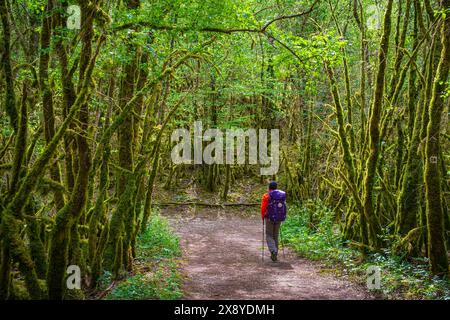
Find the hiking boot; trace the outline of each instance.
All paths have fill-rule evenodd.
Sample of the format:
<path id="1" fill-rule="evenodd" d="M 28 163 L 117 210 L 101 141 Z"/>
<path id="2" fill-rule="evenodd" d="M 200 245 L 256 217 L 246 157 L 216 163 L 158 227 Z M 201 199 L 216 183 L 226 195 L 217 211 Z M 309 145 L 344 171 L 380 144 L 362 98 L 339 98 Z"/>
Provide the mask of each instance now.
<path id="1" fill-rule="evenodd" d="M 277 260 L 277 253 L 275 252 L 271 252 L 271 260 L 274 262 L 278 261 Z"/>

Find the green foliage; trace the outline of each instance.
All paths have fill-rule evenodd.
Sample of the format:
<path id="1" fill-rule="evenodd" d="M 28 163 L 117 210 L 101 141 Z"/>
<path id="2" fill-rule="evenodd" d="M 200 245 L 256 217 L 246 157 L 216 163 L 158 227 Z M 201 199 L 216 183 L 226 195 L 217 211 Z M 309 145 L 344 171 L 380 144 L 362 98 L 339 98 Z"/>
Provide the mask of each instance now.
<path id="1" fill-rule="evenodd" d="M 114 239 L 112 246 L 94 248 L 105 269 L 112 252 L 123 267 L 132 268 L 127 262 L 129 248 L 137 255 L 133 274 L 110 293 L 110 299 L 171 298 L 180 296 L 177 268 L 180 252 L 178 239 L 173 235 L 164 219 L 155 214 L 147 230 L 138 236 L 136 248 L 132 229 L 138 225 L 133 209 L 142 206 L 145 185 L 153 186 L 154 176 L 180 187 L 187 176 L 195 186 L 207 179 L 220 188 L 229 172 L 219 165 L 206 172 L 197 166 L 174 166 L 170 161 L 170 131 L 190 127 L 196 119 L 204 122 L 204 129 L 214 123 L 219 129 L 280 128 L 284 156 L 277 179 L 297 199 L 320 198 L 325 202 L 307 202 L 301 207 L 295 207 L 285 226 L 285 238 L 298 253 L 309 258 L 337 262 L 351 274 L 364 274 L 367 264 L 376 263 L 385 269 L 383 295 L 394 296 L 400 291 L 413 297 L 444 298 L 449 296 L 446 281 L 429 278 L 425 259 L 404 261 L 424 254 L 424 239 L 419 239 L 414 252 L 405 248 L 413 242 L 403 241 L 403 253 L 389 249 L 363 257 L 351 247 L 360 245 L 343 241 L 340 227 L 347 226 L 348 238 L 359 240 L 356 231 L 359 223 L 357 199 L 378 199 L 373 212 L 365 216 L 379 220 L 380 226 L 372 238 L 394 249 L 403 239 L 396 230 L 396 197 L 404 187 L 396 185 L 401 171 L 404 177 L 419 177 L 403 189 L 406 196 L 413 192 L 418 200 L 423 187 L 421 169 L 430 103 L 428 94 L 436 70 L 426 70 L 439 60 L 439 33 L 432 29 L 434 17 L 449 15 L 435 1 L 417 11 L 419 2 L 412 1 L 408 21 L 404 1 L 394 1 L 390 50 L 380 50 L 380 38 L 387 1 L 363 0 L 358 18 L 353 16 L 352 1 L 287 0 L 283 1 L 241 0 L 140 0 L 140 8 L 128 9 L 125 1 L 97 1 L 92 40 L 88 32 L 68 29 L 63 22 L 69 17 L 63 6 L 82 3 L 76 0 L 51 2 L 59 7 L 46 12 L 46 0 L 8 1 L 11 42 L 11 64 L 13 75 L 10 88 L 0 90 L 1 101 L 13 101 L 18 107 L 22 102 L 21 88 L 27 89 L 28 109 L 26 146 L 12 139 L 14 131 L 4 111 L 0 109 L 0 168 L 4 178 L 0 186 L 0 206 L 5 209 L 13 198 L 16 204 L 10 215 L 19 217 L 11 225 L 14 229 L 9 238 L 20 239 L 25 262 L 36 247 L 27 222 L 20 214 L 26 198 L 32 195 L 43 209 L 26 215 L 45 218 L 45 229 L 54 228 L 58 203 L 47 181 L 55 181 L 54 186 L 62 186 L 67 200 L 83 194 L 72 188 L 78 168 L 81 153 L 94 162 L 89 181 L 82 184 L 91 191 L 72 214 L 80 228 L 80 240 L 69 243 L 70 252 L 84 252 L 87 239 L 99 244 L 101 239 Z M 59 289 L 65 264 L 60 258 L 59 241 L 55 241 L 48 270 L 32 254 L 28 269 L 17 270 L 17 257 L 11 262 L 12 288 L 35 274 L 56 273 L 55 282 Z M 370 137 L 369 114 L 375 114 L 382 135 L 373 139 L 373 147 L 381 140 L 380 152 L 374 158 L 372 192 L 361 198 L 362 184 Z M 130 170 L 149 155 L 158 140 L 158 145 L 153 178 L 142 175 L 142 185 L 131 183 L 136 190 L 122 187 L 122 169 Z M 76 110 L 54 145 L 48 150 L 45 135 L 34 134 L 48 125 L 60 128 L 75 97 L 70 88 L 84 96 L 74 107 L 88 107 L 87 119 L 83 121 Z M 233 166 L 230 174 L 231 186 L 230 198 L 241 199 L 249 188 L 237 189 L 243 178 L 262 179 L 254 176 L 254 166 Z M 89 61 L 83 48 L 90 40 L 93 49 L 100 33 L 106 37 L 92 70 L 92 82 L 80 83 L 80 72 Z M 9 193 L 15 144 L 24 164 L 20 170 L 26 184 L 19 198 Z M 111 158 L 104 162 L 109 181 L 104 189 L 113 191 L 103 199 L 96 193 L 100 160 L 106 144 L 111 147 Z M 442 172 L 442 198 L 446 199 L 450 175 L 448 134 L 444 133 L 439 151 L 443 153 Z M 61 25 L 52 17 L 51 46 L 40 44 L 43 16 L 57 11 L 62 15 Z M 86 228 L 86 218 L 99 198 L 104 206 L 98 228 Z M 35 80 L 46 68 L 39 70 L 39 54 L 49 53 L 48 85 L 39 87 Z M 374 100 L 374 81 L 382 63 L 386 62 L 385 82 L 383 94 Z M 323 62 L 328 63 L 336 78 L 336 90 L 331 96 Z M 53 116 L 44 115 L 43 92 L 51 93 Z M 160 141 L 157 136 L 170 109 L 182 100 L 180 107 L 171 116 Z M 450 81 L 444 76 L 438 84 L 444 87 L 436 98 L 450 97 Z M 99 280 L 101 289 L 109 288 L 114 275 L 106 271 Z M 177 189 L 176 196 L 166 197 L 181 202 L 192 199 L 192 194 Z M 79 140 L 86 140 L 94 154 L 78 151 Z M 343 182 L 342 164 L 356 171 Z M 351 214 L 337 217 L 324 203 Z M 399 133 L 394 130 L 397 122 L 406 137 L 396 146 Z M 265 189 L 252 191 L 251 198 L 258 202 Z M 195 59 L 189 59 L 173 68 L 186 53 L 195 54 Z M 400 91 L 393 104 L 389 95 L 397 84 Z M 100 12 L 111 16 L 112 23 L 107 29 Z M 407 28 L 403 45 L 396 30 L 401 31 L 403 23 Z M 42 236 L 42 248 L 49 249 L 49 236 Z M 409 201 L 418 208 L 425 207 L 425 200 Z M 411 173 L 404 164 L 406 159 L 413 159 Z M 412 56 L 414 44 L 421 46 L 417 57 Z M 122 115 L 124 101 L 133 101 Z M 386 53 L 385 59 L 376 60 L 376 53 Z M 425 228 L 426 221 L 419 221 L 414 227 Z M 214 38 L 200 51 L 198 45 Z M 335 97 L 340 96 L 342 106 L 338 109 Z M 116 212 L 121 214 L 111 223 L 110 217 Z M 126 237 L 119 231 L 126 224 Z M 110 127 L 104 135 L 107 116 Z M 444 239 L 448 242 L 448 220 Z M 68 231 L 64 230 L 59 234 L 65 239 Z M 440 114 L 448 111 L 442 103 Z M 2 241 L 9 246 L 17 241 Z M 314 4 L 314 10 L 302 16 Z M 66 214 L 73 207 L 67 203 Z M 22 296 L 20 286 L 15 295 Z M 52 176 L 59 170 L 60 178 Z"/>
<path id="2" fill-rule="evenodd" d="M 446 88 L 444 92 L 443 97 L 446 98 L 450 97 L 450 80 L 449 80 L 446 85 Z"/>
<path id="3" fill-rule="evenodd" d="M 111 272 L 105 270 L 101 276 L 100 276 L 98 281 L 99 281 L 100 288 L 105 289 L 110 285 L 113 279 L 113 276 Z"/>
<path id="4" fill-rule="evenodd" d="M 173 234 L 168 225 L 168 222 L 154 211 L 147 228 L 147 230 L 138 237 L 138 260 L 158 259 L 179 257 L 181 253 L 179 243 L 179 238 Z"/>
<path id="5" fill-rule="evenodd" d="M 304 206 L 300 207 L 295 206 L 290 208 L 289 216 L 283 227 L 283 235 L 288 243 L 292 245 L 296 252 L 309 258 L 316 259 L 320 259 L 324 257 L 330 248 L 339 247 L 341 243 L 339 234 L 334 227 L 333 220 L 333 213 L 321 203 L 316 204 L 309 202 Z M 312 208 L 306 206 L 313 204 Z"/>
<path id="6" fill-rule="evenodd" d="M 165 300 L 178 299 L 182 297 L 181 286 L 181 279 L 179 262 L 179 258 L 181 254 L 179 243 L 179 238 L 173 234 L 168 225 L 167 221 L 163 218 L 154 210 L 145 232 L 139 236 L 137 247 L 137 257 L 135 262 L 137 266 L 137 273 L 116 286 L 107 296 L 106 299 L 115 300 L 154 299 L 161 299 Z M 104 273 L 100 280 L 102 287 L 106 287 L 112 280 L 112 273 Z"/>
<path id="7" fill-rule="evenodd" d="M 396 255 L 388 249 L 383 249 L 382 252 L 370 254 L 363 260 L 359 251 L 351 247 L 349 243 L 343 241 L 338 227 L 334 222 L 334 213 L 320 202 L 307 202 L 304 206 L 291 206 L 288 218 L 283 226 L 283 236 L 286 243 L 294 249 L 299 255 L 310 259 L 323 261 L 330 267 L 337 268 L 336 272 L 348 274 L 365 286 L 366 280 L 366 271 L 369 266 L 375 265 L 381 268 L 381 290 L 373 293 L 381 294 L 383 298 L 434 299 L 450 299 L 450 283 L 448 279 L 441 279 L 430 276 L 428 268 L 427 259 L 415 259 L 411 261 L 406 261 L 401 257 Z"/>
<path id="8" fill-rule="evenodd" d="M 112 300 L 141 300 L 150 299 L 173 300 L 181 298 L 182 294 L 180 287 L 180 280 L 181 278 L 178 271 L 178 267 L 175 263 L 171 262 L 164 268 L 158 268 L 154 273 L 140 274 L 133 276 L 121 283 L 107 296 L 107 299 Z"/>

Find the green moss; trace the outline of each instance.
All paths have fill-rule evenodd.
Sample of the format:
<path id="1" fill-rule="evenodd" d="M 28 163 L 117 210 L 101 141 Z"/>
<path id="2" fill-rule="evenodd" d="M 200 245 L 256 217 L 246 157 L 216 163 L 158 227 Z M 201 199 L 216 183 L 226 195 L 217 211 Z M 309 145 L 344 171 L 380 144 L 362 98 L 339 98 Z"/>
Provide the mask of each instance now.
<path id="1" fill-rule="evenodd" d="M 93 288 L 97 287 L 98 281 L 100 279 L 102 268 L 102 263 L 103 259 L 102 258 L 104 250 L 105 250 L 109 235 L 109 229 L 108 225 L 105 225 L 102 230 L 100 236 L 99 243 L 98 241 L 98 246 L 93 259 L 90 266 L 91 266 L 92 281 L 91 286 Z"/>
<path id="2" fill-rule="evenodd" d="M 12 259 L 19 262 L 19 271 L 24 277 L 27 289 L 32 299 L 39 299 L 45 296 L 45 291 L 39 282 L 36 272 L 34 263 L 29 253 L 25 243 L 19 235 L 21 226 L 21 221 L 15 218 L 12 212 L 7 209 L 3 212 L 2 225 L 2 229 L 3 243 L 8 245 Z"/>
<path id="3" fill-rule="evenodd" d="M 393 4 L 393 0 L 389 0 L 386 9 L 384 20 L 383 34 L 381 38 L 380 47 L 378 54 L 378 69 L 376 77 L 376 83 L 371 111 L 370 115 L 368 132 L 369 136 L 369 154 L 366 163 L 366 170 L 364 176 L 364 190 L 363 197 L 364 215 L 367 223 L 368 237 L 369 243 L 364 243 L 365 245 L 369 244 L 372 248 L 378 248 L 380 244 L 377 236 L 380 230 L 380 228 L 374 208 L 373 199 L 375 194 L 374 189 L 376 178 L 376 170 L 380 154 L 380 126 L 384 96 L 385 82 L 385 75 L 387 64 L 389 49 L 389 41 L 391 30 L 391 17 Z"/>
<path id="4" fill-rule="evenodd" d="M 39 235 L 42 233 L 40 231 L 42 226 L 38 220 L 34 219 L 30 219 L 28 222 L 28 226 L 27 230 L 29 239 L 29 250 L 36 267 L 36 273 L 40 279 L 45 279 L 46 274 L 47 270 L 47 256 L 45 250 L 44 244 L 42 240 Z"/>
<path id="5" fill-rule="evenodd" d="M 130 218 L 127 216 L 134 212 L 132 204 L 136 187 L 136 182 L 133 173 L 128 173 L 127 182 L 127 186 L 124 193 L 121 193 L 117 207 L 112 216 L 109 227 L 109 237 L 104 258 L 104 265 L 106 270 L 114 270 L 114 273 L 117 277 L 121 271 L 125 267 L 123 263 L 129 261 L 124 258 L 124 253 L 129 251 L 129 247 L 131 243 L 131 239 L 133 231 L 126 227 L 124 223 L 130 223 L 134 224 L 134 215 Z M 122 244 L 118 246 L 119 239 L 122 239 Z M 117 255 L 121 255 L 120 260 Z"/>
<path id="6" fill-rule="evenodd" d="M 54 227 L 52 231 L 50 244 L 49 257 L 49 266 L 52 267 L 48 269 L 47 278 L 49 297 L 51 299 L 59 300 L 63 298 L 64 292 L 64 281 L 66 270 L 68 263 L 69 247 L 71 228 L 69 213 L 71 204 L 69 202 L 57 215 Z"/>
<path id="7" fill-rule="evenodd" d="M 433 84 L 432 95 L 429 105 L 429 121 L 427 126 L 427 130 L 425 152 L 425 165 L 424 172 L 425 190 L 426 210 L 428 233 L 428 252 L 430 260 L 430 268 L 433 274 L 449 276 L 449 263 L 447 254 L 444 224 L 444 215 L 441 186 L 441 175 L 439 161 L 431 161 L 431 158 L 440 156 L 440 142 L 441 121 L 446 105 L 444 95 L 446 88 L 446 81 L 450 72 L 450 17 L 444 17 L 444 21 L 441 28 L 441 41 L 442 47 L 440 60 Z M 449 6 L 447 0 L 442 6 Z"/>
<path id="8" fill-rule="evenodd" d="M 13 280 L 12 285 L 10 297 L 11 300 L 29 300 L 30 298 L 28 291 L 24 282 L 20 280 Z"/>

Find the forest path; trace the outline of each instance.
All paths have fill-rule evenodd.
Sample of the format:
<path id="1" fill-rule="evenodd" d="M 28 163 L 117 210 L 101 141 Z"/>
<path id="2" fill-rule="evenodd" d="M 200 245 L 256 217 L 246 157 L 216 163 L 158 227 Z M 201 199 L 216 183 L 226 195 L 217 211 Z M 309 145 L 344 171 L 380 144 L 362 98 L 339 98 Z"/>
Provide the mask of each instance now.
<path id="1" fill-rule="evenodd" d="M 199 209 L 181 206 L 163 209 L 161 214 L 169 219 L 170 225 L 180 237 L 183 256 L 183 273 L 186 277 L 183 285 L 184 299 L 291 299 L 295 300 L 306 299 L 372 299 L 365 289 L 344 278 L 340 278 L 321 267 L 318 263 L 297 257 L 294 253 L 285 248 L 285 258 L 280 247 L 279 262 L 271 262 L 266 246 L 264 263 L 261 257 L 262 222 L 258 216 L 246 216 L 238 209 L 207 208 Z"/>

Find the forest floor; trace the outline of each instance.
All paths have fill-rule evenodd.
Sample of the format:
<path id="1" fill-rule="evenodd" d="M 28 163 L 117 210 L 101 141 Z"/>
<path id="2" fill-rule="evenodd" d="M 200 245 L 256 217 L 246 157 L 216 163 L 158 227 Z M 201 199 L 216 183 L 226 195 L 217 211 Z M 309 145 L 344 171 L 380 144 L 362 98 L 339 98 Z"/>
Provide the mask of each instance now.
<path id="1" fill-rule="evenodd" d="M 267 186 L 249 181 L 235 183 L 225 203 L 218 192 L 207 192 L 187 178 L 183 184 L 178 184 L 175 189 L 157 188 L 154 200 L 155 209 L 146 232 L 139 237 L 138 251 L 134 271 L 126 280 L 112 286 L 105 275 L 105 287 L 109 293 L 107 299 L 132 299 L 136 300 L 155 299 L 265 299 L 325 299 L 336 300 L 353 299 L 449 299 L 450 293 L 447 281 L 433 279 L 428 276 L 427 264 L 408 263 L 393 256 L 377 254 L 362 260 L 359 252 L 343 245 L 335 233 L 334 227 L 327 224 L 330 213 L 318 203 L 313 206 L 307 202 L 301 207 L 292 206 L 283 232 L 292 249 L 280 250 L 278 263 L 271 262 L 265 243 L 264 245 L 265 259 L 261 260 L 262 246 L 262 224 L 259 211 L 259 201 Z M 366 286 L 367 268 L 373 264 L 383 269 L 382 290 L 368 291 Z M 324 225 L 318 224 L 313 231 L 310 226 L 311 212 L 321 213 Z"/>
<path id="2" fill-rule="evenodd" d="M 182 266 L 184 299 L 348 299 L 373 299 L 364 287 L 354 283 L 345 276 L 339 276 L 319 263 L 300 258 L 286 247 L 284 257 L 281 248 L 278 262 L 272 262 L 266 247 L 264 261 L 261 256 L 262 224 L 257 208 L 237 208 L 178 206 L 161 209 L 161 215 L 168 219 L 175 232 L 180 236 L 183 259 Z"/>

